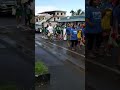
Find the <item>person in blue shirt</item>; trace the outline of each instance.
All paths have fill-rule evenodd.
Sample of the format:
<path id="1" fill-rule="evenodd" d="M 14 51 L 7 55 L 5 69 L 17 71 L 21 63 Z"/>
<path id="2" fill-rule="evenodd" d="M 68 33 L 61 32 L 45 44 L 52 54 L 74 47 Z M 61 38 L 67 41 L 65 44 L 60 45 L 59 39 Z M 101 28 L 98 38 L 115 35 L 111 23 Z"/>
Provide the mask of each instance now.
<path id="1" fill-rule="evenodd" d="M 73 26 L 70 33 L 71 46 L 72 50 L 76 50 L 77 44 L 78 44 L 77 31 L 75 28 L 75 25 L 73 25 Z"/>
<path id="2" fill-rule="evenodd" d="M 66 32 L 64 36 L 64 38 L 66 34 L 67 37 L 67 41 L 68 47 L 71 47 L 70 42 L 70 33 L 72 28 L 72 24 L 68 24 L 67 29 L 66 27 Z"/>
<path id="3" fill-rule="evenodd" d="M 86 55 L 90 57 L 95 57 L 94 52 L 100 51 L 99 50 L 99 48 L 101 43 L 102 35 L 101 20 L 102 17 L 100 8 L 98 8 L 99 4 L 100 3 L 96 0 L 90 0 L 89 6 L 90 7 L 86 9 L 86 18 L 85 16 L 86 20 L 86 26 L 85 30 L 86 44 Z M 95 46 L 94 44 L 95 42 Z"/>

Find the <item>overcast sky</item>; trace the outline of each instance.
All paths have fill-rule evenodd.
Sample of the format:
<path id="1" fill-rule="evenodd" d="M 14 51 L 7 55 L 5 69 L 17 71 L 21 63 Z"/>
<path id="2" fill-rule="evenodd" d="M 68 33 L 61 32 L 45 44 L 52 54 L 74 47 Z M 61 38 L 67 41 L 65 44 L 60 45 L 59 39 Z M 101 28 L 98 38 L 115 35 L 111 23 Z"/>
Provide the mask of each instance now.
<path id="1" fill-rule="evenodd" d="M 71 15 L 70 12 L 72 9 L 75 11 L 79 9 L 85 10 L 85 0 L 41 0 L 43 1 L 39 0 L 35 0 L 35 14 L 38 15 L 36 14 L 44 11 L 55 10 L 60 10 L 67 11 L 67 15 L 70 16 Z"/>

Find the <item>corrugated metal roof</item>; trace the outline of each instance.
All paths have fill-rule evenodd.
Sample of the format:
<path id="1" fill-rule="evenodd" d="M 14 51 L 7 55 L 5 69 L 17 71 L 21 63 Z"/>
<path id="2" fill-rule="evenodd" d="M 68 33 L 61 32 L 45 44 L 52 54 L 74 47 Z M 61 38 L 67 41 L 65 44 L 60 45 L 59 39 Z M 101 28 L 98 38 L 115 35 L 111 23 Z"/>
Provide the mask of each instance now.
<path id="1" fill-rule="evenodd" d="M 68 22 L 81 21 L 85 21 L 85 16 L 69 16 L 71 17 L 67 17 L 61 18 L 59 22 Z"/>

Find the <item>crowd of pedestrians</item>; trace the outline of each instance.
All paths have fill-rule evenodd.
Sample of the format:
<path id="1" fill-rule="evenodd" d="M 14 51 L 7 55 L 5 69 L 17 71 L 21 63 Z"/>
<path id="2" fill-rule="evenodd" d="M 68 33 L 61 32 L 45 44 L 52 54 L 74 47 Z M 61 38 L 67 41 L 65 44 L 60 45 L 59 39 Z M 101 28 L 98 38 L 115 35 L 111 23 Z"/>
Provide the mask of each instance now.
<path id="1" fill-rule="evenodd" d="M 96 57 L 96 55 L 100 55 L 102 54 L 111 56 L 112 55 L 111 51 L 112 49 L 117 47 L 118 49 L 120 46 L 120 36 L 119 38 L 120 32 L 120 0 L 88 0 L 86 9 L 86 27 L 85 31 L 86 43 L 86 56 L 91 57 Z M 103 46 L 103 49 L 100 48 Z M 120 58 L 119 59 L 120 61 Z"/>
<path id="2" fill-rule="evenodd" d="M 57 24 L 57 25 L 53 27 L 51 23 L 50 22 L 44 30 L 43 29 L 44 35 L 45 35 L 49 38 L 48 39 L 53 40 L 57 39 L 55 40 L 61 40 L 59 41 L 64 40 L 65 37 L 67 41 L 67 44 L 68 48 L 72 49 L 73 50 L 77 50 L 78 48 L 81 49 L 81 47 L 85 45 L 85 32 L 84 34 L 85 28 L 85 24 L 78 24 L 78 25 L 71 23 L 69 23 L 65 25 L 63 24 L 64 25 L 60 24 Z"/>

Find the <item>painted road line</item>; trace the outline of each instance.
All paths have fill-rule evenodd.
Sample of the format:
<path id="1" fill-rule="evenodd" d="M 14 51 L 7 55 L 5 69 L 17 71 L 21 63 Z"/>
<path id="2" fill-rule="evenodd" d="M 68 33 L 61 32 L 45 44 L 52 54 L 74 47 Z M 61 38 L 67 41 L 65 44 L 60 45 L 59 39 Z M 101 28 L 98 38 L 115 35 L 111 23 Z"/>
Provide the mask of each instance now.
<path id="1" fill-rule="evenodd" d="M 68 51 L 78 55 L 84 57 L 85 57 L 85 55 L 77 53 L 78 52 L 73 51 L 61 46 L 57 45 L 57 44 L 46 41 L 46 43 L 48 43 L 61 48 Z M 38 38 L 35 39 L 40 40 Z"/>
<path id="2" fill-rule="evenodd" d="M 85 57 L 85 55 L 77 53 L 77 52 L 70 50 L 66 48 L 53 43 L 47 41 L 46 43 L 48 43 L 61 48 L 68 51 L 78 55 L 84 57 Z"/>

